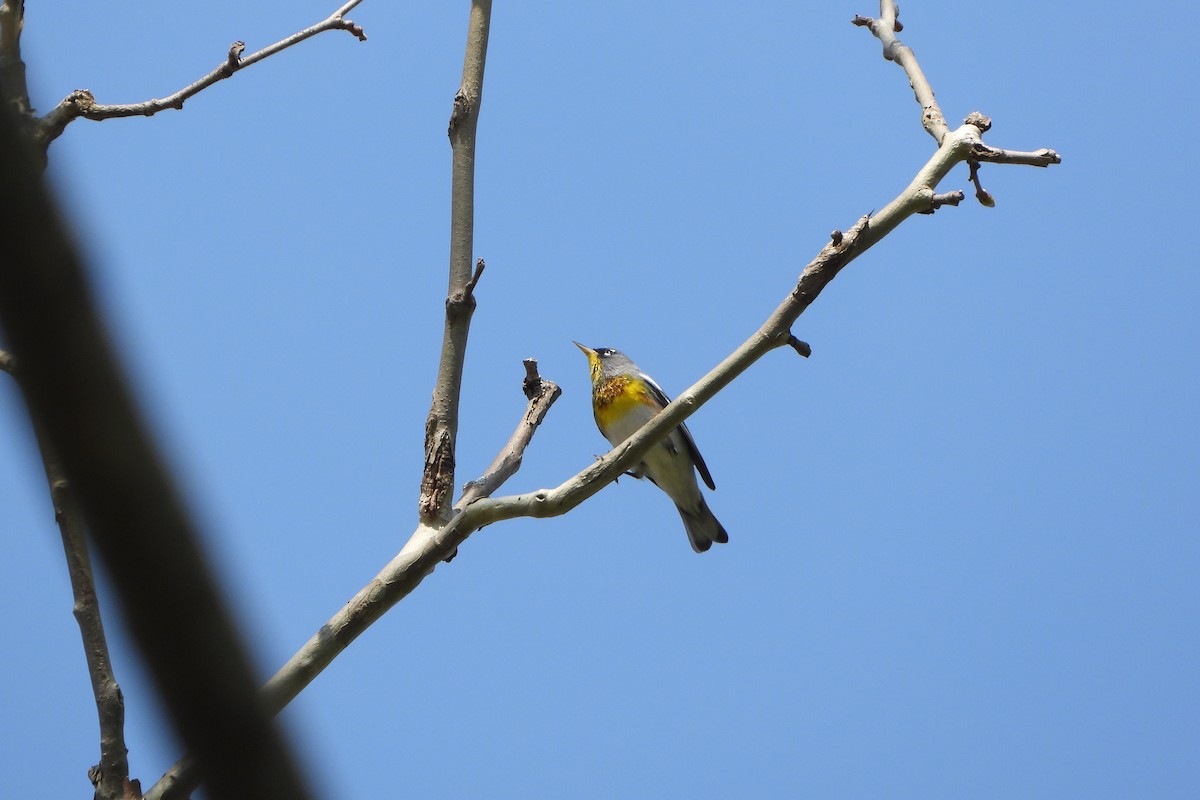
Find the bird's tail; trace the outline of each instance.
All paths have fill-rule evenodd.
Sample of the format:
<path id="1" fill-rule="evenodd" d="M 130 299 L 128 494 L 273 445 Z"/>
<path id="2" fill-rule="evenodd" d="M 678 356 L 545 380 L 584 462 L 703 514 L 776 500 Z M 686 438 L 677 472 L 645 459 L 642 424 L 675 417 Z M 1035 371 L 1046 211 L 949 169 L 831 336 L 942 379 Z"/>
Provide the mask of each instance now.
<path id="1" fill-rule="evenodd" d="M 707 551 L 713 543 L 728 543 L 728 535 L 725 529 L 708 508 L 706 501 L 701 497 L 699 506 L 691 510 L 686 509 L 681 506 L 676 506 L 682 518 L 691 545 L 694 551 L 698 553 Z"/>

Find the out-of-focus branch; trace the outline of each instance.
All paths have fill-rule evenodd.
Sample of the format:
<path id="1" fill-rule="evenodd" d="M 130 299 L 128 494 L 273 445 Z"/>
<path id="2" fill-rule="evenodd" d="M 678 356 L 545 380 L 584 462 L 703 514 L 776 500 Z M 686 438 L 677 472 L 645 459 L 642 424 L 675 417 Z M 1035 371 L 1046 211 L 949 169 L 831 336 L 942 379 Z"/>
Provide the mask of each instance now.
<path id="1" fill-rule="evenodd" d="M 455 96 L 448 129 L 452 150 L 451 223 L 449 281 L 443 339 L 438 370 L 425 430 L 425 459 L 418 505 L 419 520 L 424 524 L 437 525 L 449 518 L 455 481 L 455 459 L 462 375 L 470 323 L 475 306 L 474 289 L 484 267 L 481 259 L 472 273 L 474 194 L 474 174 L 477 124 L 480 109 L 491 13 L 491 0 L 473 0 L 470 13 L 461 85 Z"/>
<path id="2" fill-rule="evenodd" d="M 184 102 L 201 91 L 249 66 L 318 34 L 329 30 L 346 30 L 363 42 L 367 38 L 361 27 L 343 16 L 363 1 L 353 0 L 343 5 L 322 21 L 247 56 L 242 57 L 245 46 L 241 41 L 232 43 L 224 61 L 210 72 L 193 83 L 162 99 L 152 99 L 137 103 L 111 105 L 96 103 L 93 94 L 86 90 L 75 90 L 40 120 L 35 130 L 35 139 L 44 147 L 62 134 L 68 124 L 81 117 L 92 120 L 99 120 L 135 116 L 150 116 L 166 109 L 182 109 Z"/>
<path id="3" fill-rule="evenodd" d="M 246 650 L 222 601 L 176 489 L 142 421 L 95 308 L 73 240 L 40 177 L 39 155 L 19 130 L 20 122 L 9 108 L 0 108 L 0 318 L 7 344 L 19 360 L 20 385 L 30 412 L 73 486 L 90 535 L 111 577 L 131 630 L 182 740 L 197 755 L 213 798 L 302 798 L 309 795 L 277 730 L 260 705 L 255 678 Z"/>

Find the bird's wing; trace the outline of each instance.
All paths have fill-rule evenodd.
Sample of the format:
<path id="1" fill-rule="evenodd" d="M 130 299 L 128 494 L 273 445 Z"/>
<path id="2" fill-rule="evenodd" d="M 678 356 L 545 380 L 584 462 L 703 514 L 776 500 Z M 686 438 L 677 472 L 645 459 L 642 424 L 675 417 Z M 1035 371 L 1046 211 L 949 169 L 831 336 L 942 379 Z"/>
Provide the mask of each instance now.
<path id="1" fill-rule="evenodd" d="M 715 484 L 703 458 L 700 453 L 686 425 L 681 423 L 678 428 L 682 436 L 692 462 L 696 467 L 701 477 L 708 488 L 715 491 Z M 670 399 L 654 380 L 644 373 L 640 373 L 639 377 L 645 382 L 653 398 L 660 404 L 660 409 L 671 403 Z"/>

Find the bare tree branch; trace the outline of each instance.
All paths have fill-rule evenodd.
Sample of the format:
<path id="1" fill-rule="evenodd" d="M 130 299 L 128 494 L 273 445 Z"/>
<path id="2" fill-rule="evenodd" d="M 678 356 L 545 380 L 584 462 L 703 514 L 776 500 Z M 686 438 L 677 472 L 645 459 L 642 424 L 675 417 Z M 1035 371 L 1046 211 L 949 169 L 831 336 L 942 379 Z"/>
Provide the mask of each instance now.
<path id="1" fill-rule="evenodd" d="M 270 709 L 282 708 L 347 646 L 386 611 L 406 596 L 473 532 L 488 524 L 517 517 L 547 517 L 563 514 L 589 498 L 633 466 L 655 444 L 768 351 L 786 345 L 804 353 L 789 329 L 839 271 L 910 217 L 949 200 L 955 193 L 935 194 L 935 188 L 954 166 L 970 159 L 980 141 L 980 129 L 971 123 L 944 134 L 938 149 L 905 190 L 875 214 L 862 217 L 846 232 L 835 231 L 773 314 L 745 343 L 672 403 L 632 437 L 558 487 L 507 497 L 483 497 L 473 502 L 456 504 L 453 515 L 445 525 L 421 524 L 398 555 L 277 672 L 263 689 Z"/>
<path id="2" fill-rule="evenodd" d="M 419 519 L 425 524 L 439 524 L 449 518 L 455 481 L 455 457 L 462 375 L 470 322 L 475 306 L 474 289 L 483 268 L 482 259 L 478 262 L 476 273 L 472 274 L 474 195 L 474 174 L 476 131 L 481 102 L 491 11 L 491 0 L 473 0 L 470 12 L 461 86 L 455 96 L 448 128 L 452 149 L 451 228 L 449 280 L 443 340 L 437 376 L 425 429 L 425 459 L 418 506 Z"/>
<path id="3" fill-rule="evenodd" d="M 232 44 L 224 61 L 209 73 L 191 84 L 162 99 L 152 99 L 138 103 L 110 105 L 96 103 L 93 94 L 86 90 L 75 90 L 40 120 L 35 132 L 35 138 L 44 148 L 62 134 L 68 124 L 81 117 L 92 120 L 99 120 L 135 116 L 150 116 L 166 109 L 182 109 L 184 102 L 201 91 L 255 63 L 325 31 L 346 30 L 363 42 L 367 38 L 361 27 L 343 16 L 363 1 L 353 0 L 343 5 L 322 21 L 243 58 L 244 43 L 239 41 Z"/>
<path id="4" fill-rule="evenodd" d="M 7 342 L 19 360 L 20 385 L 30 412 L 75 489 L 89 532 L 111 576 L 131 630 L 180 735 L 201 763 L 214 798 L 302 798 L 308 795 L 282 738 L 262 708 L 249 658 L 217 589 L 177 491 L 141 419 L 96 312 L 75 245 L 41 179 L 39 157 L 21 131 L 19 115 L 0 107 L 0 316 Z"/>
<path id="5" fill-rule="evenodd" d="M 1051 149 L 1025 154 L 996 151 L 983 144 L 981 137 L 991 123 L 978 114 L 956 130 L 948 130 L 913 53 L 895 41 L 894 32 L 900 29 L 893 2 L 881 2 L 883 23 L 858 17 L 855 24 L 869 26 L 884 43 L 886 54 L 905 68 L 923 111 L 923 124 L 938 143 L 938 149 L 901 193 L 876 213 L 862 217 L 846 232 L 835 230 L 826 245 L 804 269 L 797 282 L 770 317 L 742 345 L 662 411 L 634 435 L 558 487 L 496 499 L 470 485 L 446 522 L 426 515 L 401 552 L 320 629 L 269 681 L 263 691 L 268 708 L 277 711 L 285 706 L 364 630 L 412 591 L 473 532 L 488 524 L 518 517 L 546 517 L 564 514 L 628 471 L 654 445 L 767 352 L 787 345 L 806 357 L 812 350 L 791 333 L 791 327 L 840 270 L 912 216 L 962 201 L 961 191 L 937 193 L 935 188 L 958 163 L 991 160 L 1047 166 L 1061 160 Z"/>

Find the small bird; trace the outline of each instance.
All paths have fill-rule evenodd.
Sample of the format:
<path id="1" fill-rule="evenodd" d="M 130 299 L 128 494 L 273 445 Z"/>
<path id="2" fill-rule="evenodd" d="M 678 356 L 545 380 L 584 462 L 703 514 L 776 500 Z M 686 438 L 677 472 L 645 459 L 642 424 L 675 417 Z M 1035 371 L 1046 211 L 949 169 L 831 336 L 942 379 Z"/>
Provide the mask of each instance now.
<path id="1" fill-rule="evenodd" d="M 713 479 L 686 426 L 681 424 L 643 456 L 643 461 L 630 472 L 637 478 L 647 477 L 670 497 L 680 513 L 693 550 L 698 553 L 707 551 L 713 543 L 728 543 L 727 532 L 709 509 L 696 479 L 696 469 L 710 489 L 715 490 Z M 671 402 L 660 387 L 623 353 L 609 348 L 590 348 L 574 342 L 589 359 L 594 417 L 600 431 L 614 447 L 635 433 Z"/>

